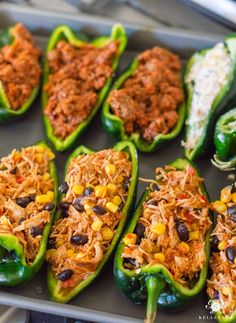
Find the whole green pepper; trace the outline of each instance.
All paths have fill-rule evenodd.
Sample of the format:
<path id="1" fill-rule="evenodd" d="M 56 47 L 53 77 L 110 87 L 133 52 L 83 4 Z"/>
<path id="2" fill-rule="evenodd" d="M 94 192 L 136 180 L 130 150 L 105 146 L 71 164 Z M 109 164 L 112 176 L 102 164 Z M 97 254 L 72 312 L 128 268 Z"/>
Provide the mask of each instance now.
<path id="1" fill-rule="evenodd" d="M 147 301 L 146 323 L 150 323 L 155 321 L 156 309 L 158 309 L 169 312 L 173 312 L 182 309 L 190 303 L 192 299 L 196 297 L 203 288 L 206 282 L 210 249 L 210 229 L 206 237 L 205 250 L 206 258 L 206 262 L 203 268 L 199 274 L 198 280 L 193 282 L 190 289 L 182 286 L 181 284 L 175 281 L 172 275 L 166 267 L 160 264 L 158 264 L 151 266 L 142 266 L 138 273 L 133 270 L 128 269 L 123 266 L 123 258 L 121 257 L 124 247 L 123 241 L 120 242 L 115 256 L 114 269 L 114 276 L 116 285 L 131 301 L 137 304 Z M 147 188 L 142 196 L 126 232 L 132 233 L 134 231 L 137 222 L 142 211 L 142 205 L 149 195 L 149 188 Z M 178 159 L 170 165 L 181 171 L 191 164 L 187 159 Z M 205 197 L 208 199 L 207 193 L 203 184 L 201 186 L 201 190 Z"/>
<path id="2" fill-rule="evenodd" d="M 224 39 L 224 46 L 226 47 L 232 61 L 232 63 L 228 77 L 227 81 L 215 97 L 210 110 L 203 121 L 204 127 L 202 133 L 199 138 L 197 143 L 193 149 L 185 149 L 185 155 L 188 159 L 193 160 L 207 151 L 207 147 L 208 148 L 212 142 L 213 133 L 216 120 L 220 113 L 225 107 L 227 103 L 235 94 L 234 85 L 235 81 L 236 63 L 236 34 L 233 34 Z M 188 120 L 190 116 L 191 112 L 191 108 L 192 98 L 194 91 L 194 82 L 186 82 L 187 102 L 187 113 L 185 133 L 185 139 L 187 139 L 189 135 L 191 128 L 195 125 L 191 124 L 188 125 Z M 205 56 L 211 48 L 205 49 L 195 53 L 190 59 L 187 64 L 185 75 L 187 80 L 187 78 L 194 64 L 200 60 L 205 57 Z"/>
<path id="3" fill-rule="evenodd" d="M 93 273 L 86 279 L 80 283 L 72 289 L 68 291 L 68 289 L 64 291 L 60 287 L 59 281 L 54 274 L 49 264 L 48 268 L 47 281 L 49 292 L 51 299 L 58 302 L 65 303 L 81 292 L 95 280 L 102 270 L 112 253 L 121 235 L 125 225 L 127 219 L 132 209 L 133 205 L 135 201 L 137 180 L 138 174 L 138 159 L 137 152 L 134 145 L 129 142 L 120 142 L 115 145 L 112 149 L 119 151 L 125 151 L 129 153 L 132 166 L 132 171 L 130 181 L 128 196 L 124 206 L 122 210 L 123 216 L 117 228 L 116 233 L 108 250 L 104 255 L 103 259 L 99 265 L 94 273 Z M 79 146 L 69 157 L 66 164 L 65 172 L 66 174 L 71 159 L 79 155 L 84 154 L 90 154 L 94 152 L 83 146 Z M 61 214 L 60 211 L 56 214 L 55 221 L 56 221 L 60 218 Z"/>
<path id="4" fill-rule="evenodd" d="M 169 141 L 175 138 L 180 132 L 182 128 L 184 122 L 185 114 L 185 102 L 180 106 L 177 111 L 179 116 L 179 120 L 173 129 L 169 133 L 165 134 L 157 134 L 151 143 L 149 143 L 141 138 L 139 133 L 135 132 L 128 136 L 125 132 L 124 124 L 122 120 L 117 116 L 111 112 L 110 107 L 107 101 L 106 101 L 103 107 L 102 114 L 102 121 L 104 129 L 118 140 L 128 140 L 134 143 L 138 150 L 145 152 L 151 152 L 155 151 L 165 144 Z M 111 90 L 117 90 L 121 88 L 123 84 L 129 77 L 133 75 L 138 67 L 138 58 L 135 58 L 126 72 L 120 76 L 120 77 L 115 83 Z"/>
<path id="5" fill-rule="evenodd" d="M 83 132 L 86 129 L 98 110 L 104 99 L 109 90 L 112 80 L 112 76 L 107 79 L 105 86 L 100 90 L 96 104 L 93 108 L 91 112 L 88 116 L 86 120 L 79 124 L 77 128 L 69 135 L 63 140 L 58 137 L 54 134 L 53 128 L 48 117 L 44 114 L 44 122 L 47 136 L 52 143 L 58 151 L 64 151 L 68 149 L 73 145 L 75 141 Z M 118 50 L 112 66 L 113 72 L 115 72 L 118 66 L 120 58 L 122 54 L 125 49 L 127 42 L 127 38 L 125 30 L 121 24 L 115 24 L 112 29 L 110 36 L 101 36 L 88 43 L 98 47 L 102 47 L 106 45 L 109 41 L 114 40 L 118 40 L 120 41 Z M 71 28 L 65 25 L 61 25 L 56 28 L 52 33 L 49 39 L 46 52 L 46 55 L 52 50 L 56 47 L 57 43 L 63 39 L 75 46 L 80 46 L 87 43 L 84 40 L 84 36 L 80 36 L 80 38 L 78 38 Z M 48 82 L 49 74 L 49 68 L 48 61 L 46 56 L 44 67 L 43 79 L 43 83 L 44 87 Z M 43 89 L 42 102 L 43 110 L 46 108 L 48 100 L 48 95 Z"/>
<path id="6" fill-rule="evenodd" d="M 39 86 L 37 86 L 33 89 L 31 94 L 28 99 L 22 106 L 22 107 L 16 110 L 13 110 L 10 105 L 9 101 L 4 91 L 4 89 L 1 80 L 0 81 L 0 122 L 3 122 L 20 117 L 26 113 L 32 104 L 36 97 L 39 91 Z M 14 38 L 11 32 L 12 28 L 8 28 L 0 33 L 0 49 L 6 45 L 10 45 L 14 42 Z"/>
<path id="7" fill-rule="evenodd" d="M 8 234 L 0 234 L 0 286 L 16 286 L 21 284 L 29 280 L 40 268 L 44 260 L 45 255 L 47 247 L 47 241 L 50 230 L 54 212 L 52 210 L 51 217 L 51 222 L 46 224 L 44 228 L 43 234 L 39 249 L 37 254 L 32 265 L 28 265 L 25 258 L 23 246 L 19 241 L 16 236 Z M 57 178 L 55 165 L 53 161 L 50 161 L 50 174 L 54 181 L 54 199 L 53 201 L 56 205 L 57 197 Z M 41 146 L 49 148 L 43 140 L 35 145 Z"/>
<path id="8" fill-rule="evenodd" d="M 236 107 L 221 116 L 218 120 L 216 124 L 214 135 L 214 142 L 216 150 L 216 153 L 212 162 L 215 166 L 222 170 L 229 171 L 236 169 Z"/>

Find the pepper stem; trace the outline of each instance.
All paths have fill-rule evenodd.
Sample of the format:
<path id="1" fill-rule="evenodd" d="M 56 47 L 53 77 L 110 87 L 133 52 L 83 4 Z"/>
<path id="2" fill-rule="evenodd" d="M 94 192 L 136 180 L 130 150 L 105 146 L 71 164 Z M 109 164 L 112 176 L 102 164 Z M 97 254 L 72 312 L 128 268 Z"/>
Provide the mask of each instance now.
<path id="1" fill-rule="evenodd" d="M 147 301 L 146 318 L 144 322 L 147 323 L 153 323 L 155 322 L 156 314 L 156 309 L 159 296 L 164 287 L 164 281 L 158 276 L 150 275 L 146 280 L 146 284 L 148 297 Z"/>

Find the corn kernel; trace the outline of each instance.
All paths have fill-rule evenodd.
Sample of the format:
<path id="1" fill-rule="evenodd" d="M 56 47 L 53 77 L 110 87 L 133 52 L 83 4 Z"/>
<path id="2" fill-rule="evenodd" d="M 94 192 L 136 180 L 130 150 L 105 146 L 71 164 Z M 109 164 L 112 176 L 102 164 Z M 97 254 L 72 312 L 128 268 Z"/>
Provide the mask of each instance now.
<path id="1" fill-rule="evenodd" d="M 160 263 L 164 263 L 165 261 L 165 255 L 161 252 L 157 253 L 154 254 L 154 259 L 158 261 Z"/>
<path id="2" fill-rule="evenodd" d="M 224 202 L 220 201 L 216 201 L 212 203 L 212 206 L 215 211 L 221 214 L 225 211 L 227 207 L 226 206 Z"/>
<path id="3" fill-rule="evenodd" d="M 234 264 L 236 264 L 236 257 L 234 260 Z"/>
<path id="4" fill-rule="evenodd" d="M 92 184 L 88 183 L 87 182 L 86 187 L 92 187 L 94 190 L 95 186 Z"/>
<path id="5" fill-rule="evenodd" d="M 50 150 L 48 150 L 48 156 L 50 160 L 54 159 L 55 158 L 55 154 Z"/>
<path id="6" fill-rule="evenodd" d="M 35 145 L 35 151 L 38 153 L 44 153 L 45 149 L 45 147 L 41 145 L 37 145 L 36 147 Z"/>
<path id="7" fill-rule="evenodd" d="M 35 201 L 36 199 L 36 202 L 40 204 L 44 204 L 50 202 L 51 202 L 51 200 L 50 196 L 46 194 L 41 194 L 43 195 L 37 195 Z"/>
<path id="8" fill-rule="evenodd" d="M 153 224 L 151 227 L 151 231 L 156 234 L 159 235 L 161 235 L 165 233 L 166 229 L 166 225 L 163 223 L 155 223 L 157 224 Z"/>
<path id="9" fill-rule="evenodd" d="M 127 233 L 124 238 L 123 241 L 125 245 L 135 244 L 136 242 L 137 237 L 136 234 L 132 233 Z"/>
<path id="10" fill-rule="evenodd" d="M 55 244 L 56 248 L 58 248 L 64 244 L 63 240 L 58 238 L 57 237 Z"/>
<path id="11" fill-rule="evenodd" d="M 115 174 L 116 170 L 116 169 L 115 165 L 108 163 L 105 167 L 105 171 L 108 176 L 111 176 Z"/>
<path id="12" fill-rule="evenodd" d="M 98 197 L 105 198 L 107 190 L 107 189 L 106 187 L 102 185 L 99 185 L 95 187 L 95 196 Z"/>
<path id="13" fill-rule="evenodd" d="M 44 154 L 39 153 L 37 154 L 36 155 L 35 159 L 37 163 L 41 164 L 42 163 L 44 158 L 43 155 Z"/>
<path id="14" fill-rule="evenodd" d="M 85 255 L 86 254 L 82 252 L 78 252 L 76 256 L 76 259 L 82 259 Z"/>
<path id="15" fill-rule="evenodd" d="M 182 241 L 179 245 L 179 247 L 180 251 L 184 254 L 186 254 L 190 251 L 190 247 L 187 243 Z"/>
<path id="16" fill-rule="evenodd" d="M 0 218 L 0 224 L 7 225 L 9 224 L 9 222 L 8 218 L 4 215 L 3 214 Z"/>
<path id="17" fill-rule="evenodd" d="M 232 288 L 230 287 L 223 287 L 222 290 L 223 295 L 225 296 L 229 296 L 231 294 L 232 290 Z"/>
<path id="18" fill-rule="evenodd" d="M 192 223 L 191 225 L 191 229 L 194 231 L 198 229 L 198 225 L 196 223 Z"/>
<path id="19" fill-rule="evenodd" d="M 123 182 L 124 179 L 123 176 L 118 176 L 117 179 L 117 183 L 119 183 L 119 184 Z"/>
<path id="20" fill-rule="evenodd" d="M 225 241 L 221 241 L 220 243 L 219 241 L 218 248 L 221 252 L 222 251 L 225 250 L 227 246 L 227 242 Z"/>
<path id="21" fill-rule="evenodd" d="M 77 195 L 78 195 L 82 194 L 84 190 L 84 186 L 76 184 L 72 186 L 72 192 Z"/>
<path id="22" fill-rule="evenodd" d="M 112 183 L 110 183 L 107 185 L 107 189 L 109 193 L 115 193 L 116 189 L 117 189 L 116 185 Z"/>
<path id="23" fill-rule="evenodd" d="M 122 201 L 120 197 L 120 196 L 117 195 L 113 197 L 112 202 L 113 203 L 116 205 L 120 205 L 120 204 Z"/>
<path id="24" fill-rule="evenodd" d="M 233 193 L 231 196 L 232 201 L 235 203 L 236 203 L 236 193 Z"/>
<path id="25" fill-rule="evenodd" d="M 103 224 L 103 222 L 100 218 L 96 217 L 93 222 L 91 227 L 93 227 L 91 228 L 95 231 L 99 231 Z"/>
<path id="26" fill-rule="evenodd" d="M 192 240 L 198 240 L 200 235 L 199 232 L 199 230 L 196 230 L 189 233 L 189 238 L 190 242 Z"/>
<path id="27" fill-rule="evenodd" d="M 67 249 L 66 256 L 70 258 L 74 257 L 74 255 L 75 255 L 73 250 L 71 249 L 69 249 L 68 251 Z"/>
<path id="28" fill-rule="evenodd" d="M 48 173 L 45 173 L 42 177 L 42 178 L 44 181 L 48 181 L 51 177 L 52 176 Z"/>
<path id="29" fill-rule="evenodd" d="M 54 192 L 52 191 L 48 191 L 46 194 L 46 195 L 49 199 L 50 202 L 53 201 L 54 197 Z"/>
<path id="30" fill-rule="evenodd" d="M 113 238 L 114 234 L 112 230 L 108 227 L 106 227 L 102 229 L 102 235 L 104 240 L 111 240 Z"/>
<path id="31" fill-rule="evenodd" d="M 111 202 L 107 202 L 106 205 L 106 207 L 110 212 L 115 213 L 118 211 L 118 206 Z"/>
<path id="32" fill-rule="evenodd" d="M 222 202 L 227 203 L 231 200 L 231 186 L 226 186 L 228 187 L 224 187 L 221 191 L 221 194 L 220 199 Z"/>
<path id="33" fill-rule="evenodd" d="M 56 249 L 49 249 L 46 254 L 46 261 L 49 261 L 53 255 L 55 253 Z"/>

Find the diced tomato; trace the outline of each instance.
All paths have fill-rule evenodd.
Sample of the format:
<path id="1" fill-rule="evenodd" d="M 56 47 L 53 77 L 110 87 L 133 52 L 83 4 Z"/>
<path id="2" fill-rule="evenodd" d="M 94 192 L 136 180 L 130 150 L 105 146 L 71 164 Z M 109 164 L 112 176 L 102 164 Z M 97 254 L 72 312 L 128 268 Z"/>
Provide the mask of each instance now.
<path id="1" fill-rule="evenodd" d="M 206 204 L 207 205 L 210 203 L 208 202 L 206 197 L 204 195 L 200 195 L 200 197 Z"/>
<path id="2" fill-rule="evenodd" d="M 19 184 L 21 184 L 23 182 L 24 178 L 21 176 L 17 176 L 16 178 L 16 182 Z"/>
<path id="3" fill-rule="evenodd" d="M 185 214 L 186 221 L 192 223 L 194 220 L 194 218 L 191 212 L 189 212 Z"/>
<path id="4" fill-rule="evenodd" d="M 0 216 L 2 216 L 4 212 L 1 210 L 0 211 Z"/>
<path id="5" fill-rule="evenodd" d="M 184 193 L 182 193 L 178 195 L 179 200 L 180 199 L 184 199 L 188 198 L 188 195 Z"/>
<path id="6" fill-rule="evenodd" d="M 74 287 L 76 283 L 75 279 L 73 278 L 71 278 L 63 282 L 61 282 L 61 284 L 62 288 L 67 288 Z"/>

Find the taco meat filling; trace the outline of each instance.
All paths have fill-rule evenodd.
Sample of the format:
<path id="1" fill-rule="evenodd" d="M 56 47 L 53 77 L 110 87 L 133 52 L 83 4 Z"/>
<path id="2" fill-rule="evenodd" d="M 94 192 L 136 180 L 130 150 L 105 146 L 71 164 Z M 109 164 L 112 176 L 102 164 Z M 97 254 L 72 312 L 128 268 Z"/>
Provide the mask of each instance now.
<path id="1" fill-rule="evenodd" d="M 48 101 L 45 112 L 50 121 L 55 135 L 63 140 L 84 121 L 89 115 L 96 104 L 100 90 L 104 87 L 107 81 L 112 75 L 113 71 L 112 66 L 118 50 L 119 41 L 110 41 L 106 46 L 99 48 L 91 44 L 84 44 L 80 46 L 75 46 L 62 40 L 58 42 L 57 47 L 48 53 L 48 61 L 50 72 L 48 83 L 45 87 L 48 97 Z"/>
<path id="2" fill-rule="evenodd" d="M 50 174 L 49 162 L 54 158 L 54 154 L 47 148 L 40 145 L 24 148 L 21 151 L 13 150 L 10 156 L 4 157 L 0 160 L 0 234 L 9 234 L 15 236 L 23 247 L 25 259 L 28 265 L 32 264 L 39 250 L 42 237 L 45 225 L 50 222 L 51 212 L 54 208 L 53 200 L 54 196 L 54 184 L 53 179 Z"/>
<path id="3" fill-rule="evenodd" d="M 31 95 L 34 88 L 39 86 L 41 70 L 39 60 L 41 53 L 40 49 L 35 44 L 33 40 L 32 35 L 22 24 L 16 24 L 11 30 L 11 34 L 13 37 L 13 42 L 0 48 L 0 83 L 2 83 L 3 89 L 9 102 L 11 109 L 16 110 L 20 109 L 24 105 Z"/>
<path id="4" fill-rule="evenodd" d="M 212 255 L 210 261 L 210 267 L 212 271 L 212 275 L 208 282 L 207 292 L 211 299 L 219 303 L 219 311 L 224 315 L 230 316 L 236 308 L 236 190 L 235 185 L 231 186 L 228 186 L 222 189 L 220 200 L 213 202 L 212 205 L 213 210 L 217 212 L 216 226 L 212 234 L 211 245 L 211 249 Z"/>
<path id="5" fill-rule="evenodd" d="M 184 170 L 178 170 L 167 165 L 165 169 L 161 168 L 156 168 L 156 181 L 152 181 L 150 185 L 150 191 L 147 199 L 143 204 L 141 214 L 133 233 L 127 233 L 123 240 L 125 246 L 122 255 L 124 267 L 133 270 L 139 270 L 142 266 L 146 265 L 150 266 L 158 264 L 164 265 L 170 272 L 173 276 L 174 280 L 186 287 L 190 287 L 190 283 L 193 279 L 198 277 L 199 273 L 203 268 L 206 262 L 205 247 L 205 238 L 211 224 L 209 213 L 208 203 L 200 187 L 203 180 L 196 173 L 193 167 L 189 166 Z"/>
<path id="6" fill-rule="evenodd" d="M 153 49 L 147 50 L 138 56 L 138 66 L 134 74 L 127 79 L 122 86 L 122 88 L 111 92 L 108 101 L 112 112 L 120 118 L 124 123 L 125 131 L 128 136 L 137 131 L 146 142 L 151 142 L 157 134 L 168 134 L 176 124 L 179 117 L 176 111 L 185 98 L 181 86 L 181 79 L 180 75 L 181 63 L 178 56 L 163 48 L 155 47 Z"/>
<path id="7" fill-rule="evenodd" d="M 71 160 L 68 169 L 65 182 L 59 187 L 59 191 L 65 193 L 65 197 L 62 200 L 59 205 L 61 209 L 61 217 L 54 226 L 49 240 L 50 248 L 47 253 L 46 259 L 51 263 L 52 270 L 59 281 L 61 288 L 73 288 L 92 274 L 102 261 L 105 254 L 110 246 L 122 216 L 122 210 L 128 195 L 132 164 L 129 158 L 129 153 L 108 149 L 102 151 L 85 155 L 81 155 Z"/>

